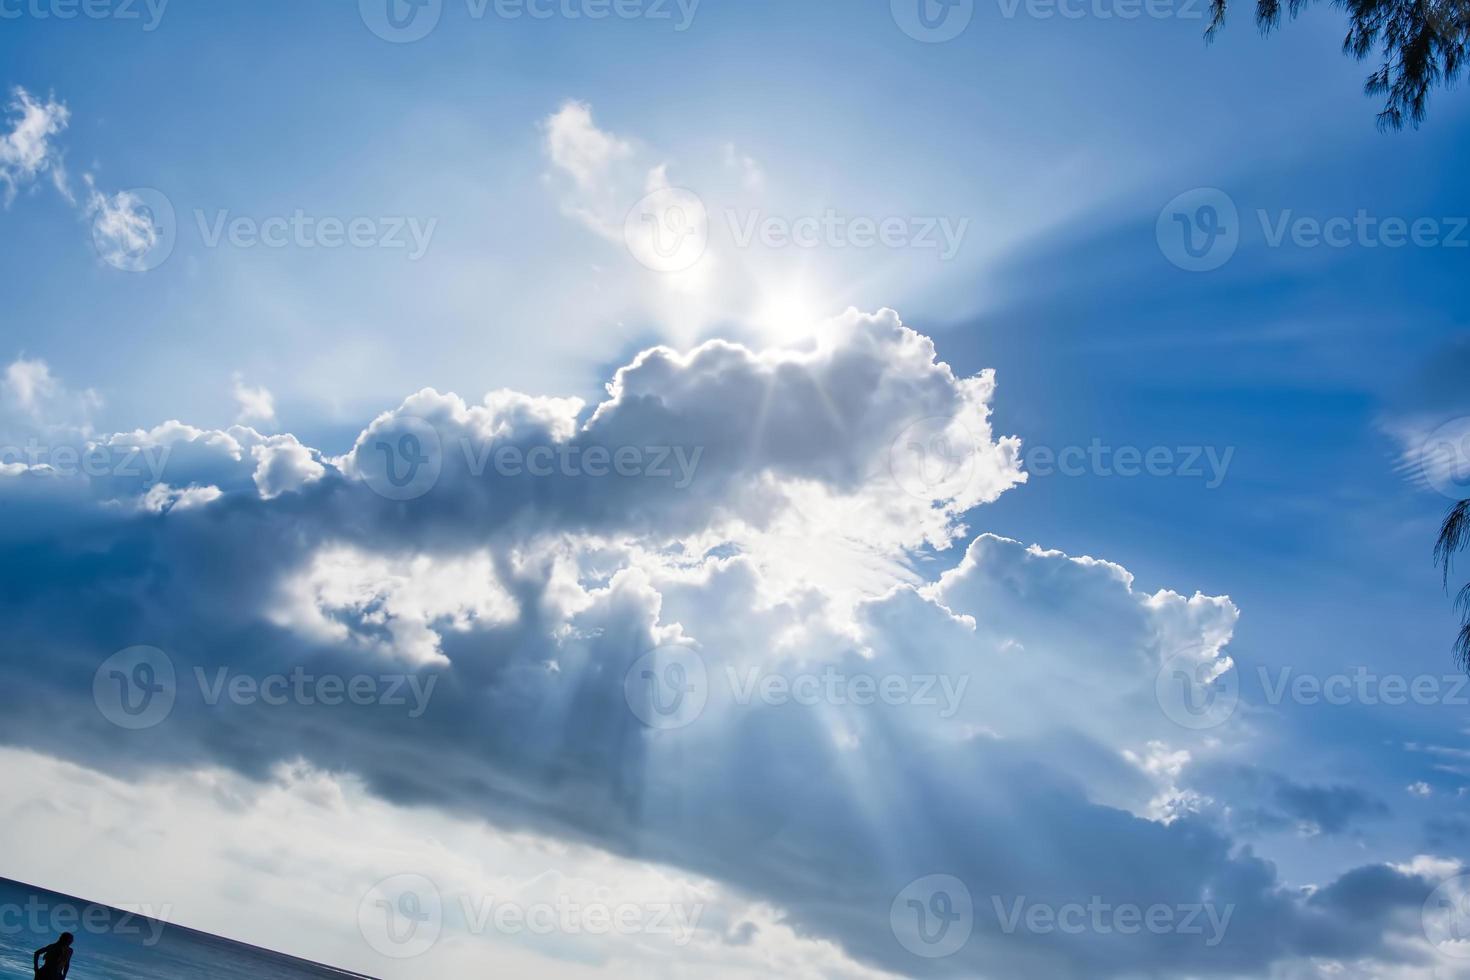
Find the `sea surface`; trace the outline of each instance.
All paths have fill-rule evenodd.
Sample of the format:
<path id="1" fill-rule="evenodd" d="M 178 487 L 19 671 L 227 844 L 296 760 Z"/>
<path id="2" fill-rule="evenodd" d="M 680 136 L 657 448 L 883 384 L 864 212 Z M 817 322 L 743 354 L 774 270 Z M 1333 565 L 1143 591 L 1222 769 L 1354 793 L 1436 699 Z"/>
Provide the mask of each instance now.
<path id="1" fill-rule="evenodd" d="M 74 932 L 74 952 L 68 980 L 305 980 L 362 980 L 361 975 L 337 970 L 82 900 L 0 878 L 0 978 L 33 980 L 32 955 L 36 949 L 54 942 L 62 930 Z"/>

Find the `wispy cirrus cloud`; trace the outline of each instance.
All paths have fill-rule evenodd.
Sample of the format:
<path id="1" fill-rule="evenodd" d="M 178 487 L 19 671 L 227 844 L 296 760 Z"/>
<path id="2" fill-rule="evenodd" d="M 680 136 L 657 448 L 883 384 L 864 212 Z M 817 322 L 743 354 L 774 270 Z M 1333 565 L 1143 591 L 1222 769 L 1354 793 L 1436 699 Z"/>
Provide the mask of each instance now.
<path id="1" fill-rule="evenodd" d="M 9 114 L 8 129 L 0 128 L 0 184 L 3 188 L 3 200 L 7 208 L 20 192 L 42 176 L 49 176 L 56 189 L 68 200 L 72 200 L 62 154 L 55 140 L 70 124 L 70 110 L 53 96 L 40 99 L 18 85 L 11 90 L 11 98 L 6 108 Z"/>

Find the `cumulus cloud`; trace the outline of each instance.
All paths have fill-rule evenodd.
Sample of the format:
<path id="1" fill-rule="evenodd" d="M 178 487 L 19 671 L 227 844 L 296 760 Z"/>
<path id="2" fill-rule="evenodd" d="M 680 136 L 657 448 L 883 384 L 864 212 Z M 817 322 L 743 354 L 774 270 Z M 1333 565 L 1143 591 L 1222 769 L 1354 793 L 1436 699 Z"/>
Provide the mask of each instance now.
<path id="1" fill-rule="evenodd" d="M 253 479 L 263 499 L 272 499 L 284 493 L 295 492 L 323 478 L 328 471 L 309 448 L 303 445 L 291 434 L 266 438 L 251 448 L 251 453 L 257 464 Z"/>
<path id="2" fill-rule="evenodd" d="M 992 431 L 993 374 L 957 376 L 926 339 L 888 311 L 833 320 L 807 350 L 757 350 L 716 340 L 687 352 L 655 347 L 615 372 L 599 404 L 497 390 L 477 402 L 426 388 L 374 419 L 340 455 L 243 426 L 209 432 L 178 421 L 93 442 L 163 462 L 160 477 L 113 475 L 33 502 L 46 516 L 0 538 L 0 604 L 17 657 L 0 659 L 0 738 L 43 754 L 151 780 L 203 769 L 266 785 L 288 764 L 352 779 L 365 799 L 537 835 L 633 864 L 655 864 L 759 907 L 725 916 L 709 942 L 735 949 L 790 943 L 854 973 L 1055 978 L 1154 975 L 1258 976 L 1311 967 L 1410 970 L 1430 955 L 1408 928 L 1413 902 L 1434 887 L 1428 871 L 1369 865 L 1304 890 L 1231 835 L 1226 786 L 1195 779 L 1233 764 L 1264 722 L 1244 712 L 1207 731 L 1181 725 L 1161 703 L 1159 676 L 1182 655 L 1198 676 L 1228 677 L 1238 610 L 1228 597 L 1141 588 L 1122 565 L 966 530 L 978 507 L 1024 483 L 1018 440 Z M 1057 908 L 1096 899 L 1112 905 L 1210 907 L 1230 920 L 1217 937 L 1016 929 L 1016 902 Z M 120 733 L 94 703 L 93 675 L 112 652 L 143 642 L 164 652 L 177 680 L 171 712 L 158 726 Z M 961 882 L 973 900 L 972 938 L 943 959 L 916 956 L 892 922 L 907 887 L 936 872 Z M 411 704 L 210 699 L 205 678 L 291 674 L 398 678 Z M 1338 792 L 1279 784 L 1278 807 L 1326 825 L 1361 814 L 1364 803 Z M 660 681 L 670 664 L 691 713 L 667 725 Z M 964 545 L 939 574 L 917 573 L 918 560 Z M 868 575 L 810 557 L 867 555 Z M 402 860 L 433 864 L 426 843 Z M 1364 879 L 1381 882 L 1370 903 L 1359 896 Z"/>

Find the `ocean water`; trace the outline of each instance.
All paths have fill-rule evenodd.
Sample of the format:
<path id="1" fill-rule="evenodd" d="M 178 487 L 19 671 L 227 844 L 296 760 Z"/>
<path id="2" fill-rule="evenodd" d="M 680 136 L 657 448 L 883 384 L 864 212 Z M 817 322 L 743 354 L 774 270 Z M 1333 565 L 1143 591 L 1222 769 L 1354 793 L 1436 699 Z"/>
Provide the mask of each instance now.
<path id="1" fill-rule="evenodd" d="M 36 949 L 54 942 L 63 929 L 75 933 L 74 952 L 68 980 L 307 980 L 362 980 L 361 975 L 333 969 L 121 911 L 0 878 L 0 978 L 33 980 L 32 955 Z"/>

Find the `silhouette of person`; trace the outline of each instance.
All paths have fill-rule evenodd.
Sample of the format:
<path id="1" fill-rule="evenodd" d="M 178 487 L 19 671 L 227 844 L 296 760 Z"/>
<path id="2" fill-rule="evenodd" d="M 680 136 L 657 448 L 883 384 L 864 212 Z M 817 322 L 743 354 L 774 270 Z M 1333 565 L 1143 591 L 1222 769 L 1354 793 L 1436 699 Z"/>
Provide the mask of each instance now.
<path id="1" fill-rule="evenodd" d="M 63 932 L 55 943 L 36 950 L 33 956 L 33 965 L 35 973 L 35 980 L 65 980 L 69 971 L 72 954 L 73 935 L 69 932 Z"/>

